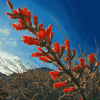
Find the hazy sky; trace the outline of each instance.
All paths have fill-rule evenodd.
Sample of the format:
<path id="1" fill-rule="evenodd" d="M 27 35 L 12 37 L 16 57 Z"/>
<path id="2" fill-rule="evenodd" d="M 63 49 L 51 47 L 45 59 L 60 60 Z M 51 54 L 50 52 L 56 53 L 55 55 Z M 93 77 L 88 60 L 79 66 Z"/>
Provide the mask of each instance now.
<path id="1" fill-rule="evenodd" d="M 92 53 L 97 51 L 97 48 L 95 44 L 95 40 L 94 35 L 96 38 L 96 42 L 98 46 L 99 50 L 100 48 L 100 41 L 99 43 L 100 37 L 100 1 L 96 0 L 70 0 L 10 0 L 10 1 L 13 5 L 13 9 L 16 9 L 20 7 L 22 10 L 24 6 L 28 8 L 26 9 L 31 11 L 31 15 L 32 17 L 34 13 L 37 17 L 38 15 L 38 24 L 42 23 L 43 21 L 43 28 L 45 29 L 51 24 L 53 25 L 53 29 L 52 30 L 54 34 L 52 42 L 55 43 L 57 40 L 59 43 L 59 45 L 63 44 L 64 46 L 64 40 L 63 42 L 64 37 L 59 27 L 56 23 L 52 17 L 53 16 L 56 20 L 62 29 L 62 30 L 65 35 L 67 39 L 69 35 L 69 39 L 71 52 L 74 47 L 77 51 L 77 55 L 80 56 L 80 50 L 78 46 L 78 43 L 81 47 L 81 53 L 84 53 L 85 47 L 85 42 L 87 47 L 87 48 L 85 56 L 88 56 L 92 51 Z M 10 19 L 5 13 L 7 12 L 11 13 L 11 11 L 8 6 L 6 2 L 6 0 L 0 0 L 0 57 L 3 59 L 8 59 L 13 62 L 20 68 L 14 60 L 18 58 L 27 69 L 30 68 L 27 64 L 34 66 L 38 68 L 41 66 L 41 67 L 45 67 L 47 65 L 52 69 L 53 69 L 53 65 L 56 70 L 57 70 L 57 67 L 52 64 L 47 63 L 46 62 L 44 66 L 44 62 L 39 60 L 37 57 L 31 57 L 31 54 L 34 52 L 38 52 L 40 51 L 36 50 L 37 46 L 24 44 L 23 43 L 21 40 L 21 39 L 23 35 L 33 36 L 35 35 L 30 34 L 27 30 L 23 31 L 16 31 L 11 25 L 12 23 L 16 23 L 17 25 L 17 20 Z M 2 65 L 7 65 L 12 71 L 14 66 L 8 65 L 5 60 L 5 64 Z M 0 64 L 0 73 L 1 71 L 3 73 L 8 72 L 4 70 Z M 100 61 L 100 54 L 99 52 L 97 61 Z M 33 16 L 31 20 L 33 24 Z M 0 62 L 2 62 L 1 59 Z M 91 51 L 90 49 L 91 47 Z"/>

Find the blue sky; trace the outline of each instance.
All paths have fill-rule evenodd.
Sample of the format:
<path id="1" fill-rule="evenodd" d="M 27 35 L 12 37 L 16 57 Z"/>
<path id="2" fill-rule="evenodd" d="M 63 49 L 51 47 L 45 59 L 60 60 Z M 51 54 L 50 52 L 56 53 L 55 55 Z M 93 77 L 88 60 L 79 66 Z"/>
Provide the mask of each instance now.
<path id="1" fill-rule="evenodd" d="M 80 50 L 78 46 L 78 43 L 81 47 L 81 53 L 83 53 L 85 49 L 85 44 L 86 42 L 87 49 L 85 55 L 86 56 L 95 50 L 96 53 L 97 49 L 97 48 L 95 44 L 95 40 L 94 35 L 96 38 L 96 42 L 98 46 L 98 48 L 100 48 L 100 44 L 99 40 L 100 36 L 100 6 L 99 8 L 100 1 L 95 0 L 82 0 L 84 1 L 76 0 L 78 1 L 72 0 L 19 0 L 13 1 L 15 0 L 10 0 L 10 1 L 13 5 L 13 9 L 16 9 L 20 7 L 22 9 L 24 8 L 22 7 L 27 7 L 27 9 L 31 11 L 31 15 L 35 14 L 37 16 L 38 14 L 38 24 L 42 23 L 43 21 L 43 28 L 45 29 L 51 24 L 54 26 L 52 30 L 54 34 L 53 37 L 52 43 L 58 41 L 60 46 L 62 43 L 64 46 L 64 40 L 63 42 L 64 37 L 59 27 L 56 23 L 52 17 L 53 16 L 56 20 L 57 21 L 66 37 L 67 39 L 69 35 L 69 38 L 71 52 L 74 47 L 77 51 L 77 55 L 80 56 Z M 11 25 L 12 23 L 16 23 L 17 25 L 17 20 L 10 19 L 5 13 L 7 12 L 11 13 L 11 11 L 8 6 L 5 0 L 0 0 L 0 57 L 3 59 L 8 59 L 13 62 L 20 68 L 14 60 L 18 58 L 27 69 L 30 68 L 27 64 L 34 66 L 38 68 L 41 66 L 42 67 L 49 66 L 49 68 L 53 69 L 53 66 L 57 71 L 57 67 L 52 64 L 46 63 L 45 62 L 45 66 L 43 61 L 41 61 L 37 58 L 36 57 L 32 58 L 31 55 L 34 52 L 38 52 L 38 50 L 36 50 L 37 46 L 33 45 L 27 45 L 22 43 L 21 39 L 23 35 L 33 36 L 35 35 L 30 34 L 27 30 L 21 31 L 16 31 Z M 0 65 L 0 72 L 4 73 L 8 71 L 6 71 Z M 5 62 L 10 69 L 13 70 L 14 70 L 12 65 L 8 66 L 8 63 Z M 100 54 L 99 52 L 97 61 L 100 61 Z M 33 16 L 31 20 L 33 24 Z M 91 47 L 91 51 L 90 49 Z"/>

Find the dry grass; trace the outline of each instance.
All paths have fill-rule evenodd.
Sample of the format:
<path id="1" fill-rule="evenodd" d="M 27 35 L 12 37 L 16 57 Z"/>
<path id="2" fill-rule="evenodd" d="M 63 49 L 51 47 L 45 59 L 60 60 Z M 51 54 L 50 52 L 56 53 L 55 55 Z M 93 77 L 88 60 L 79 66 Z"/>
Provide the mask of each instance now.
<path id="1" fill-rule="evenodd" d="M 61 82 L 67 80 L 65 79 L 69 79 L 69 77 L 68 75 L 64 73 L 62 76 L 57 79 L 53 80 L 51 76 L 49 76 L 49 71 L 42 72 L 41 70 L 37 70 L 38 69 L 34 67 L 36 66 L 32 66 L 36 69 L 33 69 L 34 72 L 33 73 L 28 70 L 30 69 L 26 69 L 21 63 L 19 59 L 18 61 L 19 62 L 15 61 L 20 64 L 21 68 L 23 71 L 27 71 L 27 73 L 23 72 L 24 73 L 15 73 L 15 72 L 9 75 L 7 76 L 9 77 L 4 76 L 0 77 L 0 100 L 79 100 L 80 96 L 81 95 L 77 92 L 63 93 L 64 87 L 60 88 L 58 88 L 54 90 L 53 83 L 57 82 Z M 89 78 L 85 80 L 86 84 L 82 86 L 85 90 L 85 92 L 84 92 L 88 100 L 100 100 L 100 74 L 99 69 L 97 69 L 91 78 Z M 85 78 L 88 74 L 88 69 L 85 69 L 85 71 L 82 75 L 82 77 L 80 81 L 80 85 Z M 73 67 L 77 65 L 74 60 L 71 65 L 71 67 Z M 71 81 L 67 86 L 67 87 L 74 86 L 74 85 Z M 89 62 L 89 58 L 88 60 L 87 57 L 83 57 L 85 60 L 85 62 Z M 1 66 L 4 67 L 9 71 L 12 71 L 6 66 Z M 76 55 L 74 59 L 79 60 L 79 57 Z M 83 56 L 85 55 L 85 51 L 82 55 Z M 6 81 L 4 80 L 1 79 L 5 78 L 6 80 Z M 64 54 L 63 58 L 65 56 Z M 11 80 L 9 81 L 7 81 L 7 80 Z M 30 67 L 32 67 L 31 65 Z M 41 69 L 41 67 L 39 68 Z M 81 49 L 80 50 L 81 52 Z M 97 53 L 98 55 L 98 52 Z M 66 64 L 66 61 L 65 62 Z M 16 68 L 17 70 L 17 67 Z"/>

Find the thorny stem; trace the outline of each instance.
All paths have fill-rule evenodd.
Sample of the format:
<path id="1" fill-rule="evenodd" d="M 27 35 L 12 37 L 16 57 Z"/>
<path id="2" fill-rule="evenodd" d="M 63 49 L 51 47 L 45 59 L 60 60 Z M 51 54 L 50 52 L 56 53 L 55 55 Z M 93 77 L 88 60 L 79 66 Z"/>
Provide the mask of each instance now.
<path id="1" fill-rule="evenodd" d="M 80 87 L 80 85 L 78 79 L 76 79 L 72 73 L 70 72 L 72 71 L 70 71 L 64 67 L 64 66 L 61 61 L 61 60 L 58 59 L 55 54 L 51 48 L 52 47 L 47 47 L 46 45 L 46 48 L 49 52 L 55 59 L 55 60 L 57 63 L 57 64 L 61 66 L 65 73 L 69 75 L 71 78 L 71 82 L 72 80 L 79 89 Z M 82 88 L 80 91 L 81 97 L 84 99 L 82 100 L 87 100 L 84 94 L 84 90 Z"/>
<path id="2" fill-rule="evenodd" d="M 60 60 L 60 59 L 57 58 L 57 57 L 51 48 L 52 47 L 45 46 L 48 51 L 55 59 L 55 60 L 59 66 L 60 65 L 62 67 L 63 71 L 71 77 L 71 82 L 72 80 L 79 89 L 80 87 L 80 85 L 78 79 L 75 78 L 73 74 L 72 74 L 70 70 L 66 69 Z M 27 26 L 27 29 L 31 31 L 31 33 L 35 35 L 36 37 L 36 32 L 32 26 L 31 28 L 28 24 Z M 82 88 L 80 91 L 81 97 L 84 99 L 82 100 L 86 100 L 86 98 L 84 94 L 84 90 Z M 72 59 L 72 58 L 71 57 L 71 59 Z"/>
<path id="3" fill-rule="evenodd" d="M 81 90 L 79 91 L 81 95 L 81 98 L 82 96 L 83 100 L 87 100 L 84 94 L 84 89 L 81 88 L 78 80 L 79 78 L 76 79 L 73 74 L 72 72 L 71 74 L 71 67 L 70 69 L 71 63 L 71 59 L 73 59 L 74 57 L 73 55 L 72 58 L 70 58 L 69 66 L 69 70 L 65 68 L 60 59 L 62 57 L 58 58 L 57 57 L 53 51 L 50 47 L 51 46 L 45 46 L 48 51 L 49 52 L 45 52 L 45 53 L 49 53 L 54 57 L 56 62 L 57 62 L 57 64 L 61 66 L 63 70 L 63 72 L 67 74 L 71 77 L 71 81 L 73 81 L 78 88 L 79 89 Z M 21 18 L 24 20 L 25 23 L 24 24 L 26 25 L 26 29 L 32 33 L 30 34 L 34 34 L 35 36 L 36 37 L 37 37 L 37 34 L 35 33 L 39 32 L 37 30 L 37 26 L 36 29 L 32 26 L 32 24 L 30 21 L 30 26 L 24 19 L 25 18 Z M 10 8 L 13 12 L 13 6 L 14 5 L 10 4 L 11 5 Z M 91 68 L 92 69 L 89 68 L 91 71 L 92 73 L 93 69 Z M 36 38 L 35 38 L 35 40 L 39 40 Z M 23 17 L 24 16 L 19 16 L 19 17 Z M 53 19 L 55 20 L 54 17 Z M 66 38 L 65 35 L 64 37 Z M 39 46 L 42 47 L 44 46 Z M 17 18 L 18 20 L 18 16 Z M 16 16 L 15 15 L 15 17 L 16 17 Z M 64 34 L 63 33 L 63 35 L 64 35 Z M 51 45 L 51 42 L 50 43 Z M 98 48 L 97 47 L 97 49 L 98 49 Z M 97 53 L 98 53 L 98 52 L 97 51 Z M 61 56 L 62 56 L 62 55 L 61 54 Z M 95 68 L 95 70 L 96 70 L 96 69 Z M 82 74 L 82 73 L 81 72 L 81 74 Z M 80 76 L 81 76 L 81 75 L 80 74 Z M 68 82 L 69 82 L 69 81 L 68 80 Z"/>
<path id="4" fill-rule="evenodd" d="M 78 79 L 75 78 L 73 74 L 72 72 L 71 74 L 71 70 L 70 65 L 71 67 L 71 59 L 74 59 L 73 58 L 74 56 L 71 58 L 70 57 L 70 61 L 69 66 L 70 69 L 69 69 L 69 70 L 65 68 L 60 59 L 61 58 L 57 58 L 57 57 L 53 51 L 50 46 L 45 46 L 49 53 L 54 57 L 56 62 L 57 62 L 57 64 L 61 66 L 63 70 L 63 72 L 67 74 L 71 77 L 71 82 L 72 80 L 79 89 L 80 87 L 80 85 Z M 32 33 L 30 34 L 34 34 L 35 36 L 36 37 L 37 37 L 36 34 L 37 36 L 36 32 L 37 34 L 37 30 L 34 30 L 36 29 L 32 27 L 34 26 L 27 24 L 27 23 L 24 19 L 23 17 L 23 19 L 25 23 L 23 24 L 26 24 L 26 29 Z M 84 99 L 82 100 L 86 100 L 86 98 L 84 94 L 84 90 L 82 90 L 84 89 L 80 90 L 81 97 Z M 17 19 L 18 19 L 18 18 L 17 17 Z M 37 39 L 38 38 L 36 38 L 36 39 Z"/>
<path id="5" fill-rule="evenodd" d="M 68 74 L 71 78 L 71 82 L 72 80 L 79 89 L 80 87 L 80 85 L 78 79 L 75 78 L 73 74 L 72 74 L 70 70 L 66 69 L 60 60 L 60 58 L 59 60 L 53 51 L 52 51 L 51 47 L 45 46 L 48 51 L 55 59 L 55 60 L 59 66 L 60 65 L 62 68 L 64 73 Z M 27 30 L 28 30 L 32 33 L 30 34 L 34 34 L 36 37 L 36 31 L 33 27 L 26 24 L 27 28 Z M 84 90 L 80 90 L 81 98 L 82 96 L 83 100 L 86 100 L 86 98 L 84 94 Z M 71 59 L 72 59 L 72 58 L 71 57 Z M 71 64 L 71 63 L 70 62 L 70 64 Z"/>

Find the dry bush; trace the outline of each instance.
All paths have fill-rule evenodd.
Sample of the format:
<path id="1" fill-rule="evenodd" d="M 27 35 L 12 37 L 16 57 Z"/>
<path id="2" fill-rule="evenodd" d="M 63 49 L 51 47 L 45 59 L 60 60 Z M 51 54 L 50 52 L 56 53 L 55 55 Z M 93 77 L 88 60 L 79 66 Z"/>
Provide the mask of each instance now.
<path id="1" fill-rule="evenodd" d="M 0 100 L 3 100 L 6 98 L 6 100 L 68 100 L 78 100 L 80 98 L 80 94 L 77 92 L 73 92 L 63 93 L 64 88 L 65 86 L 61 88 L 54 89 L 53 84 L 56 82 L 62 82 L 71 78 L 66 74 L 65 73 L 57 79 L 53 80 L 51 76 L 49 76 L 49 71 L 41 71 L 41 66 L 39 70 L 39 68 L 31 69 L 35 72 L 30 72 L 30 69 L 26 69 L 21 63 L 20 60 L 18 60 L 22 69 L 25 71 L 27 71 L 27 74 L 26 72 L 20 73 L 15 73 L 15 72 L 9 75 L 7 75 L 9 76 L 4 78 L 7 80 L 1 80 L 5 77 L 0 77 L 0 96 L 2 99 L 0 98 Z M 79 80 L 81 85 L 81 83 L 84 79 L 86 83 L 83 87 L 85 90 L 85 94 L 87 99 L 90 100 L 99 100 L 100 98 L 100 73 L 98 69 L 94 72 L 93 71 L 93 76 L 90 78 L 85 80 L 85 77 L 88 75 L 89 71 L 87 67 L 82 75 L 82 76 L 81 80 Z M 74 86 L 73 82 L 71 82 L 66 86 L 69 87 Z M 77 65 L 74 60 L 71 65 L 73 65 L 70 67 L 73 67 Z M 76 55 L 75 58 L 76 60 L 80 60 L 79 59 Z M 86 57 L 84 57 L 85 61 L 87 60 Z M 89 60 L 88 58 L 88 60 L 87 63 Z M 3 67 L 5 67 L 4 65 Z M 8 81 L 9 80 L 11 81 Z"/>

